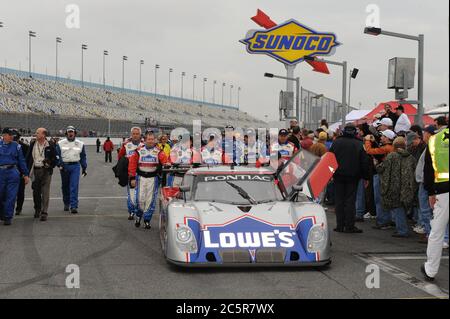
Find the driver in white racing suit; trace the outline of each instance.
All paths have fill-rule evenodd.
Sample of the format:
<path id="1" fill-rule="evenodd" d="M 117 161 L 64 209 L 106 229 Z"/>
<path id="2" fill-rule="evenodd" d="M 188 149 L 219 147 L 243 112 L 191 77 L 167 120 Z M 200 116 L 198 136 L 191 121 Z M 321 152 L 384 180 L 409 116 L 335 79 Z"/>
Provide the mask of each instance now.
<path id="1" fill-rule="evenodd" d="M 137 127 L 133 127 L 131 130 L 131 137 L 125 141 L 122 145 L 118 154 L 118 161 L 123 157 L 129 158 L 135 153 L 136 149 L 143 146 L 144 144 L 142 140 L 142 133 L 141 128 Z M 127 206 L 129 215 L 128 220 L 134 220 L 134 214 L 136 207 L 134 200 L 133 191 L 130 192 L 130 188 L 128 184 L 127 189 Z"/>
<path id="2" fill-rule="evenodd" d="M 169 164 L 168 158 L 165 154 L 156 144 L 156 138 L 152 132 L 147 132 L 145 136 L 145 145 L 137 149 L 129 159 L 128 173 L 130 182 L 130 187 L 134 190 L 134 194 L 136 206 L 135 214 L 136 214 L 135 226 L 140 227 L 142 216 L 144 219 L 145 229 L 151 228 L 150 222 L 155 209 L 161 181 L 160 175 L 162 170 L 162 165 Z"/>

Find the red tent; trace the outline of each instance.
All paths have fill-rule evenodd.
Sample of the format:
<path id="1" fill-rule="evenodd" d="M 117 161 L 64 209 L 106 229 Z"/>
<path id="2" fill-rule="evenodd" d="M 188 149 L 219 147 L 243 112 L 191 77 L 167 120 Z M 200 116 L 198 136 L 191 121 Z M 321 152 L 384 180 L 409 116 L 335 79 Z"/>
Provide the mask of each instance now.
<path id="1" fill-rule="evenodd" d="M 392 101 L 388 102 L 380 103 L 378 106 L 365 116 L 369 121 L 374 119 L 375 114 L 383 114 L 384 112 L 384 105 L 389 104 L 394 112 L 399 105 L 400 104 L 396 101 Z M 417 108 L 414 106 L 410 104 L 402 104 L 405 110 L 405 114 L 407 114 L 412 124 L 414 124 L 414 117 L 417 113 Z M 427 115 L 423 115 L 423 121 L 424 125 L 429 125 L 434 124 L 434 119 Z"/>

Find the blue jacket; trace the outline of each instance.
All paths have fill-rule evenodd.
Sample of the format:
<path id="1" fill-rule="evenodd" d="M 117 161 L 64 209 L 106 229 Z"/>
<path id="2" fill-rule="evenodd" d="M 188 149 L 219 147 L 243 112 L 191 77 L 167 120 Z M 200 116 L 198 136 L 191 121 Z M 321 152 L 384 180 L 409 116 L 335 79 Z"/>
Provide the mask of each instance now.
<path id="1" fill-rule="evenodd" d="M 0 141 L 0 165 L 16 165 L 21 174 L 28 177 L 29 173 L 23 153 L 21 146 L 17 143 L 13 141 L 13 142 L 7 144 L 3 141 Z"/>

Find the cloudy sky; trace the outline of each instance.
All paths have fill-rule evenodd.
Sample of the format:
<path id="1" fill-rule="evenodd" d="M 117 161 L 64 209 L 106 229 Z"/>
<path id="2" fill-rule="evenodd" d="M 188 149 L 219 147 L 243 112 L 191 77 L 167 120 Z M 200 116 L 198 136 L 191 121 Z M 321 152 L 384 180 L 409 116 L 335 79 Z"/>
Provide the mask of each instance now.
<path id="1" fill-rule="evenodd" d="M 425 1 L 421 0 L 347 0 L 343 1 L 325 0 L 308 1 L 294 0 L 261 1 L 251 0 L 41 0 L 1 0 L 0 5 L 0 20 L 5 26 L 0 32 L 0 61 L 11 68 L 26 70 L 28 66 L 28 29 L 37 32 L 39 38 L 33 39 L 33 64 L 36 72 L 55 74 L 55 36 L 64 38 L 60 48 L 59 65 L 60 75 L 80 78 L 81 70 L 80 43 L 88 44 L 88 50 L 85 54 L 85 79 L 100 83 L 102 72 L 102 53 L 105 48 L 110 52 L 107 62 L 107 84 L 121 85 L 121 60 L 123 55 L 128 55 L 125 74 L 126 87 L 138 88 L 139 59 L 145 60 L 143 71 L 143 85 L 146 90 L 154 91 L 154 65 L 159 63 L 158 87 L 159 93 L 168 93 L 168 69 L 173 67 L 172 82 L 172 94 L 180 95 L 180 72 L 185 71 L 185 96 L 192 97 L 192 75 L 196 73 L 199 79 L 208 78 L 207 99 L 212 99 L 212 81 L 226 82 L 225 104 L 230 102 L 229 84 L 242 87 L 241 98 L 241 109 L 263 119 L 266 114 L 275 119 L 278 113 L 278 92 L 286 86 L 282 81 L 263 78 L 264 71 L 284 75 L 285 70 L 282 64 L 266 56 L 249 55 L 240 41 L 248 30 L 258 28 L 250 19 L 260 7 L 278 24 L 292 18 L 318 31 L 334 32 L 341 43 L 332 59 L 349 61 L 349 66 L 360 68 L 360 74 L 352 84 L 352 105 L 370 109 L 375 103 L 393 99 L 394 92 L 386 89 L 388 60 L 393 57 L 417 57 L 417 43 L 386 37 L 373 37 L 363 34 L 367 16 L 366 7 L 371 3 L 379 6 L 381 27 L 387 30 L 416 35 L 422 32 L 425 36 L 425 107 L 449 102 L 449 4 L 448 0 Z M 340 101 L 341 69 L 330 66 L 332 74 L 328 76 L 312 72 L 310 66 L 303 62 L 296 68 L 296 75 L 301 76 L 302 86 Z M 66 27 L 66 6 L 70 4 L 77 4 L 80 10 L 80 29 Z M 197 80 L 196 98 L 202 99 L 201 81 Z M 216 89 L 216 101 L 222 99 L 219 84 Z M 236 92 L 232 102 L 236 104 Z M 411 98 L 417 97 L 414 90 Z"/>

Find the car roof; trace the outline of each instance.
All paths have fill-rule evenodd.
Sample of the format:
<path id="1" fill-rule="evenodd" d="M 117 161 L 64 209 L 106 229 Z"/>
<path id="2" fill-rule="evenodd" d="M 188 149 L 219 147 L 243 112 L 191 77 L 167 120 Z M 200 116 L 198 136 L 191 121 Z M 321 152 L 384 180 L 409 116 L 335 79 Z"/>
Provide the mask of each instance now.
<path id="1" fill-rule="evenodd" d="M 258 168 L 253 166 L 233 166 L 220 165 L 218 166 L 214 166 L 194 168 L 189 170 L 186 174 L 191 175 L 197 175 L 218 174 L 222 174 L 226 175 L 239 174 L 263 175 L 272 175 L 276 172 L 270 167 L 262 167 Z"/>

